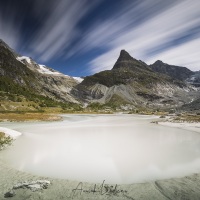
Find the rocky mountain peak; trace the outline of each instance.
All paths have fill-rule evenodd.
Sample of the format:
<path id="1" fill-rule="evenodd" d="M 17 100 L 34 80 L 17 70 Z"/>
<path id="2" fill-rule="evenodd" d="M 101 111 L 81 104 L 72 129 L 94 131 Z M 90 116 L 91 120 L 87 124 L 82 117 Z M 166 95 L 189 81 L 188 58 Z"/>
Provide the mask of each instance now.
<path id="1" fill-rule="evenodd" d="M 113 68 L 113 69 L 126 68 L 133 70 L 143 69 L 147 70 L 148 67 L 147 67 L 146 63 L 140 61 L 132 57 L 127 51 L 123 50 L 121 50 L 120 54 Z"/>
<path id="2" fill-rule="evenodd" d="M 158 65 L 163 64 L 164 64 L 161 60 L 157 60 L 154 64 L 158 64 L 156 65 L 160 64 Z"/>
<path id="3" fill-rule="evenodd" d="M 187 68 L 185 67 L 178 66 L 172 65 L 165 63 L 161 62 L 163 61 L 158 60 L 153 64 L 148 66 L 154 71 L 162 74 L 165 74 L 175 79 L 177 79 L 183 81 L 184 81 L 194 74 L 194 72 L 193 72 Z"/>
<path id="4" fill-rule="evenodd" d="M 5 48 L 9 50 L 15 57 L 19 56 L 21 56 L 12 49 L 1 39 L 0 40 L 0 48 L 4 47 Z"/>
<path id="5" fill-rule="evenodd" d="M 1 38 L 0 41 L 0 45 L 4 45 L 8 46 Z"/>
<path id="6" fill-rule="evenodd" d="M 10 48 L 1 38 L 0 41 L 0 47 L 4 47 L 5 48 L 10 49 Z"/>
<path id="7" fill-rule="evenodd" d="M 123 50 L 121 50 L 120 55 L 117 61 L 119 62 L 120 61 L 132 61 L 133 59 L 127 51 Z"/>

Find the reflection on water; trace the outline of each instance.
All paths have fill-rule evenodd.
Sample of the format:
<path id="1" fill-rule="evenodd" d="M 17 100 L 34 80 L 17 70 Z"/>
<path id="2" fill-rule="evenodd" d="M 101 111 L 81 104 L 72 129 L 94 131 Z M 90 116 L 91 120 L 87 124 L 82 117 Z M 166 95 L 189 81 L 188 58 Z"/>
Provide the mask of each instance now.
<path id="1" fill-rule="evenodd" d="M 65 179 L 94 182 L 101 182 L 105 179 L 107 183 L 129 183 L 183 176 L 200 171 L 200 137 L 197 133 L 186 131 L 180 129 L 160 126 L 150 123 L 152 117 L 125 115 L 65 115 L 65 120 L 61 122 L 45 123 L 40 122 L 34 123 L 4 123 L 0 125 L 23 132 L 23 136 L 16 140 L 13 146 L 0 153 L 0 158 L 12 166 L 20 170 L 30 172 L 34 174 Z"/>

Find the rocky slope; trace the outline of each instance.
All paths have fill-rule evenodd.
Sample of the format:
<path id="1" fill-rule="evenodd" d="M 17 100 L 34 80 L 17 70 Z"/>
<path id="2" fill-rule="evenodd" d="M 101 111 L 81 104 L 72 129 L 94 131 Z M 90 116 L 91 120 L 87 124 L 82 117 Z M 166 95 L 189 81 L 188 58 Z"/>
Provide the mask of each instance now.
<path id="1" fill-rule="evenodd" d="M 45 66 L 37 64 L 35 61 L 28 57 L 22 56 L 18 54 L 13 50 L 4 42 L 0 39 L 0 111 L 3 112 L 17 111 L 24 112 L 43 112 L 50 109 L 50 108 L 55 107 L 58 111 L 63 110 L 69 110 L 70 112 L 74 110 L 78 110 L 82 109 L 80 105 L 79 99 L 76 99 L 70 92 L 71 89 L 79 83 L 81 82 L 81 79 L 76 77 L 74 78 L 63 74 Z"/>
<path id="2" fill-rule="evenodd" d="M 9 101 L 15 102 L 19 102 L 24 99 L 36 103 L 41 106 L 49 105 L 50 106 L 54 104 L 54 101 L 58 102 L 87 103 L 98 103 L 103 104 L 108 107 L 132 109 L 138 108 L 160 108 L 179 107 L 194 101 L 199 97 L 199 92 L 188 83 L 194 82 L 199 80 L 199 72 L 193 72 L 186 68 L 166 64 L 160 61 L 155 62 L 154 64 L 149 66 L 145 63 L 132 57 L 124 50 L 122 50 L 118 59 L 112 69 L 104 71 L 82 79 L 78 77 L 72 77 L 65 75 L 46 66 L 38 64 L 32 59 L 28 57 L 22 56 L 14 52 L 7 44 L 0 39 L 0 110 L 8 110 L 12 109 Z M 32 107 L 36 107 L 35 103 Z M 1 104 L 4 100 L 4 104 Z"/>
<path id="3" fill-rule="evenodd" d="M 30 58 L 23 56 L 21 56 L 13 51 L 8 45 L 1 40 L 0 43 L 0 74 L 1 80 L 0 78 L 1 85 L 0 87 L 1 91 L 22 94 L 25 89 L 27 94 L 30 93 L 34 94 L 41 95 L 57 100 L 65 102 L 65 101 L 70 102 L 78 103 L 78 101 L 70 94 L 70 90 L 79 83 L 77 80 L 72 77 L 63 74 L 47 67 L 43 65 L 38 64 Z"/>
<path id="4" fill-rule="evenodd" d="M 32 71 L 37 79 L 37 86 L 38 86 L 37 90 L 39 93 L 39 89 L 42 94 L 50 97 L 53 98 L 60 100 L 72 102 L 76 102 L 77 104 L 77 100 L 73 98 L 71 94 L 70 96 L 70 91 L 73 87 L 79 83 L 77 80 L 72 77 L 63 74 L 48 67 L 47 66 L 38 64 L 30 58 L 22 56 L 22 57 L 15 58 L 19 61 Z"/>
<path id="5" fill-rule="evenodd" d="M 196 112 L 200 113 L 200 98 L 197 99 L 189 103 L 182 106 L 181 109 L 181 110 L 188 111 L 198 111 Z"/>
<path id="6" fill-rule="evenodd" d="M 131 57 L 125 50 L 122 50 L 119 57 L 112 70 L 108 70 L 86 77 L 83 82 L 76 86 L 72 91 L 73 94 L 84 101 L 89 102 L 97 102 L 101 103 L 106 104 L 112 103 L 114 97 L 116 103 L 118 98 L 122 105 L 127 105 L 129 104 L 138 107 L 148 107 L 150 108 L 163 107 L 180 106 L 191 101 L 192 98 L 196 95 L 196 91 L 191 87 L 182 81 L 169 76 L 165 74 L 156 72 L 152 70 L 152 68 L 145 63 L 141 61 Z"/>
<path id="7" fill-rule="evenodd" d="M 200 87 L 200 71 L 196 71 L 195 73 L 194 71 L 194 74 L 190 76 L 190 77 L 186 79 L 187 82 L 195 86 L 196 87 Z"/>
<path id="8" fill-rule="evenodd" d="M 175 79 L 182 80 L 180 81 L 185 81 L 186 79 L 192 77 L 190 76 L 194 75 L 194 72 L 185 67 L 183 67 L 172 65 L 167 64 L 162 62 L 162 61 L 159 60 L 154 63 L 154 64 L 148 66 L 154 71 L 160 73 L 165 74 Z"/>

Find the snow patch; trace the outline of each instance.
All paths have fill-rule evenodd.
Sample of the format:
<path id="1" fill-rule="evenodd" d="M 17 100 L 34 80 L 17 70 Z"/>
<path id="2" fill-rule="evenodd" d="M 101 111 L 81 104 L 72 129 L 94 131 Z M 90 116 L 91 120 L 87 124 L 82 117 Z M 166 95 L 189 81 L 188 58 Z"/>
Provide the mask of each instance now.
<path id="1" fill-rule="evenodd" d="M 30 58 L 25 56 L 20 56 L 22 57 L 17 57 L 16 59 L 24 64 L 23 61 L 24 60 L 26 60 L 30 65 L 31 63 L 31 59 Z"/>
<path id="2" fill-rule="evenodd" d="M 0 127 L 0 132 L 6 133 L 5 134 L 6 136 L 10 136 L 11 138 L 15 139 L 21 135 L 23 134 L 19 132 L 14 130 L 2 127 Z"/>
<path id="3" fill-rule="evenodd" d="M 52 71 L 44 65 L 40 65 L 42 64 L 38 65 L 39 67 L 38 71 L 43 74 L 47 74 L 56 75 L 64 75 L 59 72 L 53 71 L 52 69 Z"/>
<path id="4" fill-rule="evenodd" d="M 191 81 L 195 81 L 195 77 L 191 77 L 190 81 L 191 79 Z"/>
<path id="5" fill-rule="evenodd" d="M 84 80 L 83 78 L 79 77 L 73 77 L 74 79 L 80 83 Z"/>

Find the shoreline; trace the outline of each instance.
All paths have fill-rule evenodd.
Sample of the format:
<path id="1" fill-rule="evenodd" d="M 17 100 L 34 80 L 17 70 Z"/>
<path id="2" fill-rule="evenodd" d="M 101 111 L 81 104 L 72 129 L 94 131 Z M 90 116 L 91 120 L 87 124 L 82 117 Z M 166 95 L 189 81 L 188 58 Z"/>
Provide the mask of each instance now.
<path id="1" fill-rule="evenodd" d="M 62 117 L 58 115 L 60 114 L 50 113 L 25 113 L 21 114 L 17 113 L 0 113 L 0 122 L 31 122 L 46 121 L 50 121 L 48 122 L 55 121 L 61 121 L 62 119 Z"/>
<path id="2" fill-rule="evenodd" d="M 81 183 L 77 181 L 73 181 L 62 179 L 57 179 L 37 176 L 11 168 L 0 160 L 0 200 L 4 199 L 4 194 L 10 190 L 16 184 L 21 182 L 37 180 L 47 180 L 51 182 L 50 186 L 46 189 L 39 190 L 34 192 L 29 189 L 19 189 L 15 191 L 16 195 L 10 198 L 14 200 L 31 199 L 37 200 L 42 199 L 50 200 L 61 199 L 92 199 L 108 199 L 113 200 L 127 199 L 135 200 L 139 199 L 146 200 L 185 199 L 199 199 L 200 195 L 199 187 L 200 185 L 200 174 L 194 174 L 180 178 L 174 178 L 149 182 L 141 183 L 113 185 L 104 183 L 100 184 L 88 183 Z M 200 133 L 200 123 L 193 123 L 181 122 L 181 123 L 166 121 L 159 121 L 158 125 L 174 127 L 188 130 L 193 131 Z M 10 128 L 6 133 L 12 135 L 12 131 Z"/>
<path id="3" fill-rule="evenodd" d="M 13 139 L 17 139 L 18 137 L 22 135 L 23 134 L 19 132 L 8 128 L 2 127 L 0 127 L 0 132 L 6 133 L 4 134 L 8 137 L 9 136 Z"/>
<path id="4" fill-rule="evenodd" d="M 170 127 L 179 128 L 185 130 L 187 130 L 195 132 L 200 133 L 200 122 L 181 122 L 165 121 L 161 121 L 157 123 L 159 124 L 158 125 L 166 126 Z"/>
<path id="5" fill-rule="evenodd" d="M 0 160 L 0 172 L 1 170 L 0 179 L 0 199 L 3 200 L 5 194 L 12 189 L 14 185 L 24 182 L 31 181 L 39 181 L 37 180 L 49 181 L 50 183 L 49 188 L 40 190 L 34 192 L 29 189 L 23 188 L 15 190 L 16 195 L 10 199 L 17 200 L 21 200 L 25 199 L 32 200 L 47 199 L 45 200 L 66 199 L 85 200 L 92 199 L 100 199 L 105 200 L 103 199 L 127 200 L 132 199 L 137 200 L 147 200 L 186 199 L 199 199 L 200 195 L 199 187 L 200 185 L 200 174 L 194 174 L 180 178 L 175 178 L 163 180 L 159 180 L 150 182 L 129 184 L 125 185 L 116 185 L 106 184 L 106 182 L 102 182 L 102 184 L 98 184 L 82 182 L 66 180 L 62 179 L 56 179 L 38 176 L 16 170 L 4 164 Z"/>

